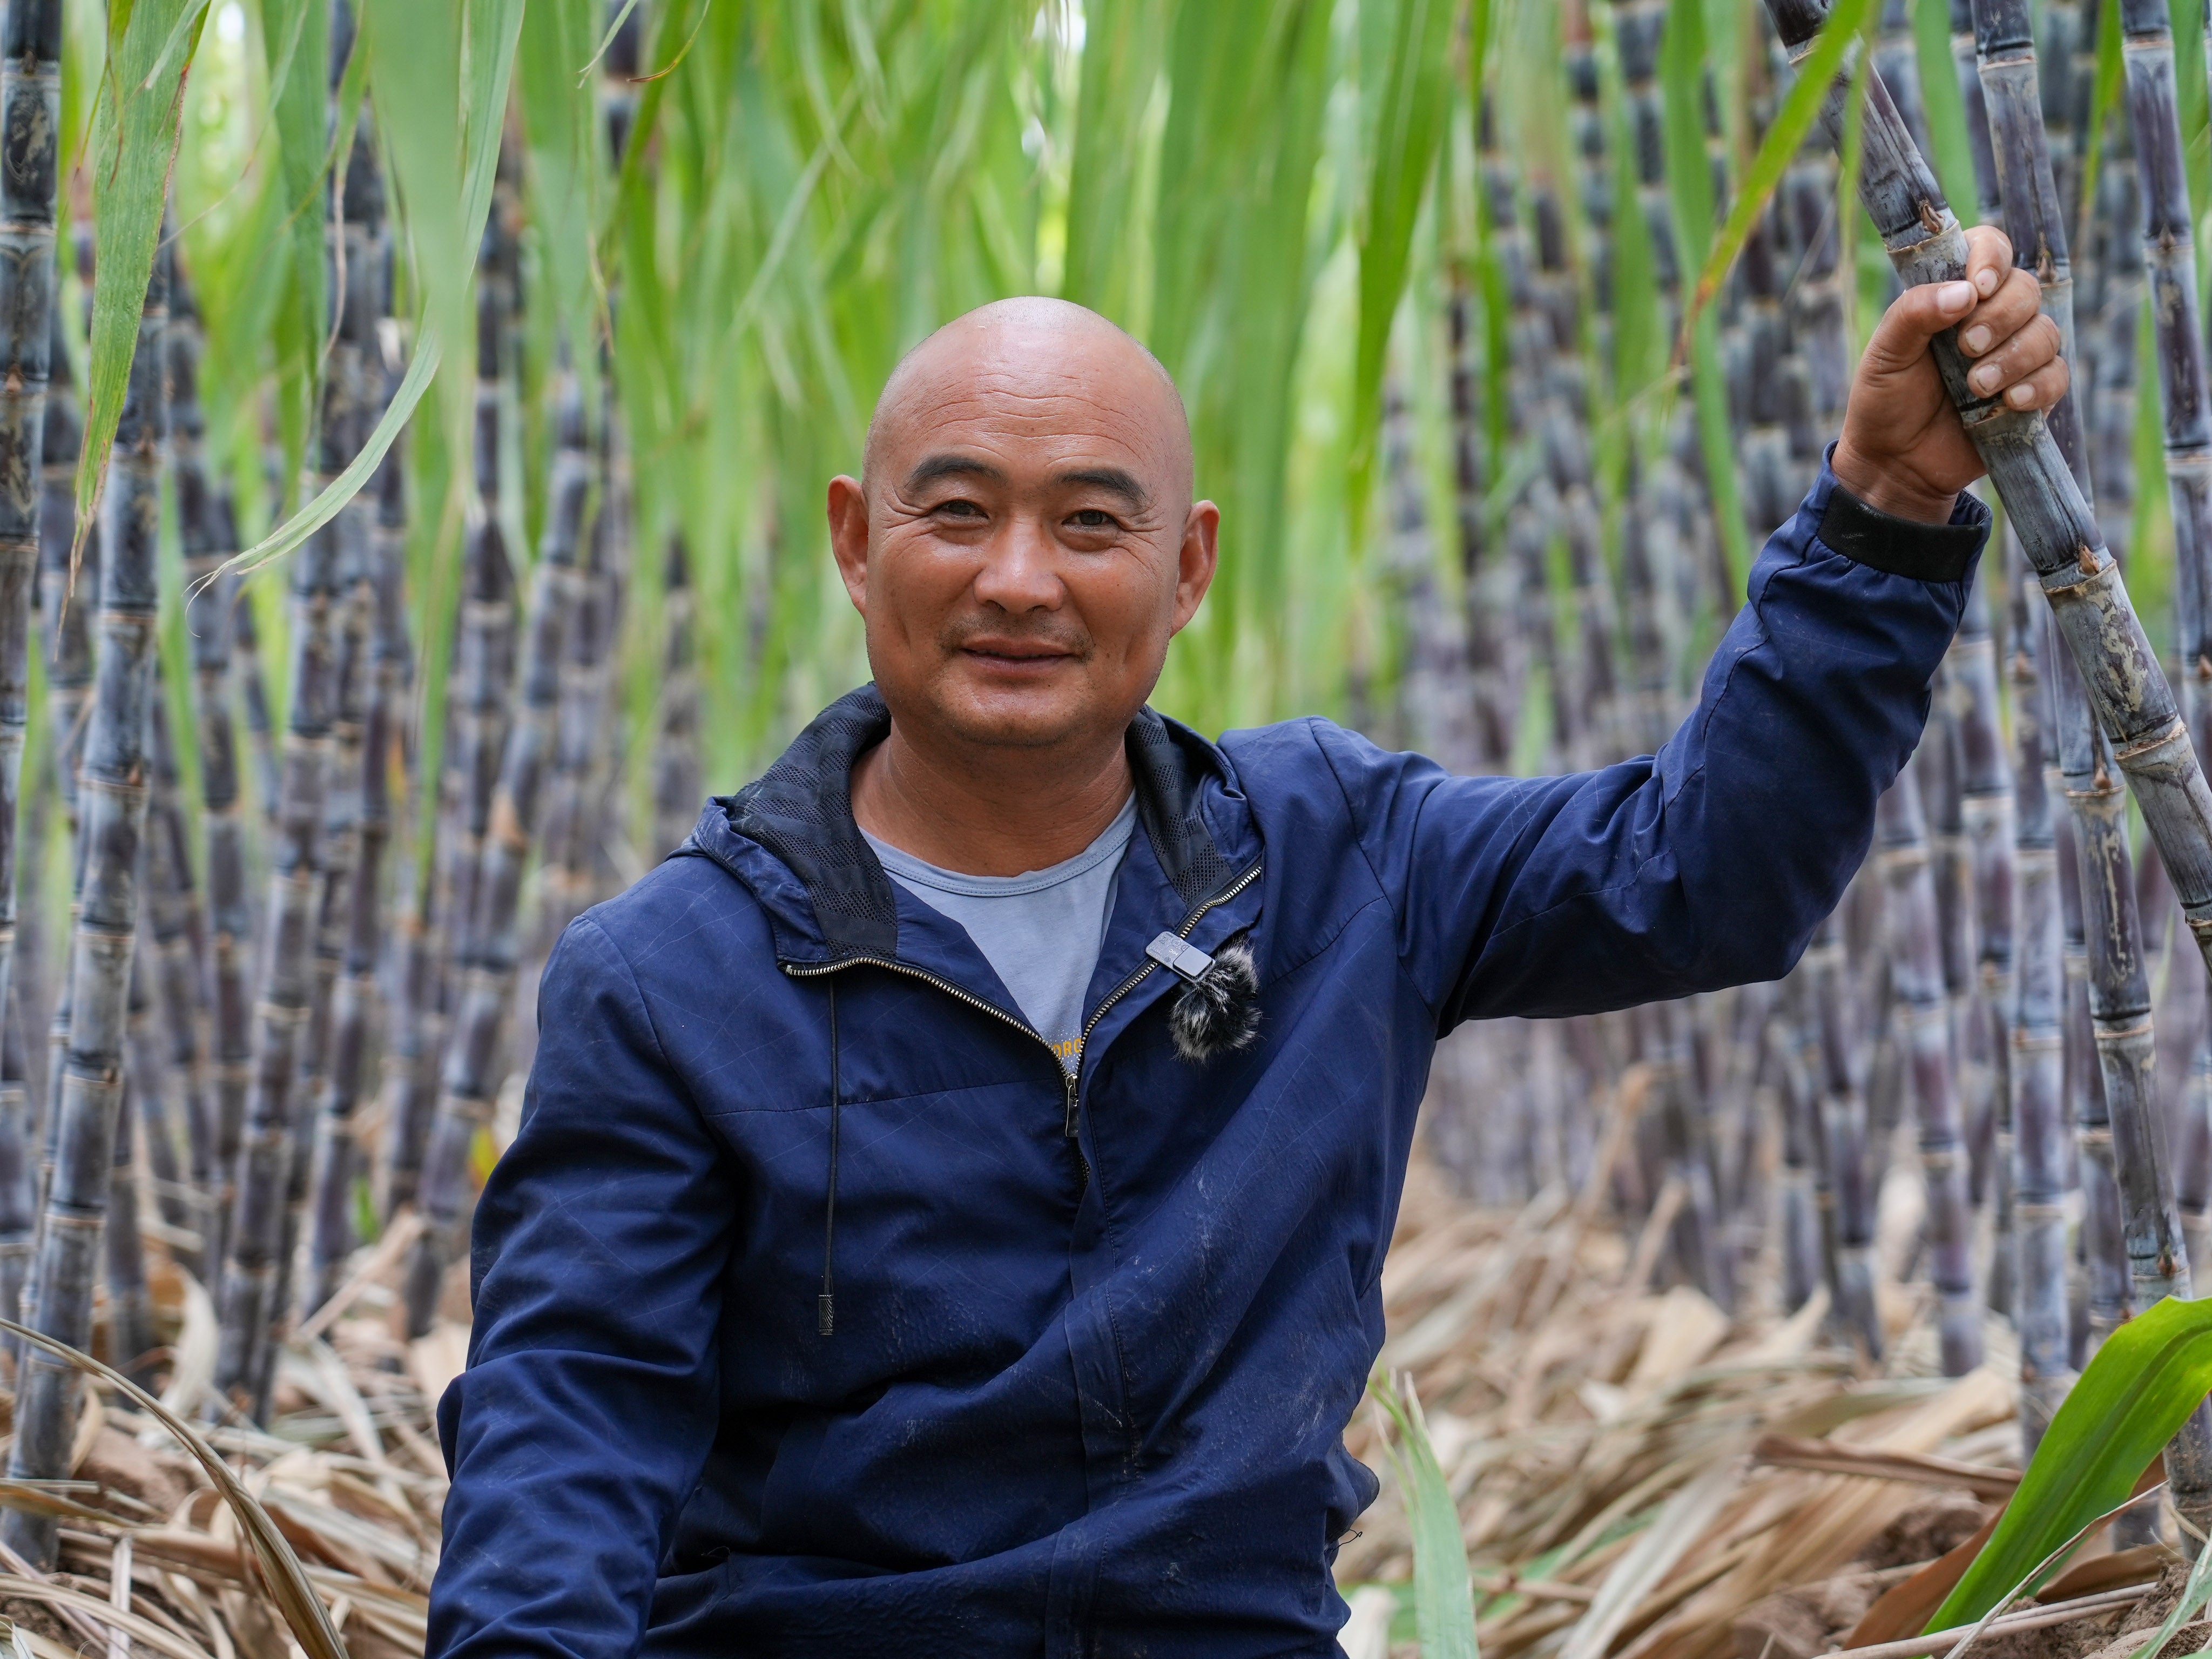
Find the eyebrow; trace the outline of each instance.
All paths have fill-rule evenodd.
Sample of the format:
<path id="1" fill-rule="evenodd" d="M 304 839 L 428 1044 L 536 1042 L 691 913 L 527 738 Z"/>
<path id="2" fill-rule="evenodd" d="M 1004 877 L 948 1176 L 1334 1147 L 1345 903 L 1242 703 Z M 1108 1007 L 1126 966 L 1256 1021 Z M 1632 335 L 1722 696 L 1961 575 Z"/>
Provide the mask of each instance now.
<path id="1" fill-rule="evenodd" d="M 917 489 L 940 478 L 951 477 L 975 477 L 1001 483 L 1007 482 L 1007 476 L 1001 468 L 979 458 L 951 453 L 943 453 L 926 457 L 908 474 L 907 487 L 910 489 Z"/>
<path id="2" fill-rule="evenodd" d="M 1141 509 L 1150 505 L 1149 495 L 1133 476 L 1121 469 L 1112 467 L 1098 467 L 1072 470 L 1054 474 L 1054 482 L 1063 484 L 1087 484 L 1120 496 L 1132 507 Z"/>
<path id="3" fill-rule="evenodd" d="M 948 452 L 927 456 L 907 475 L 906 488 L 915 491 L 940 478 L 966 477 L 1003 484 L 1009 481 L 1006 472 L 995 464 L 978 457 Z M 1116 495 L 1133 507 L 1143 508 L 1150 504 L 1149 494 L 1132 474 L 1115 466 L 1073 469 L 1054 473 L 1052 481 L 1058 485 L 1088 485 Z"/>

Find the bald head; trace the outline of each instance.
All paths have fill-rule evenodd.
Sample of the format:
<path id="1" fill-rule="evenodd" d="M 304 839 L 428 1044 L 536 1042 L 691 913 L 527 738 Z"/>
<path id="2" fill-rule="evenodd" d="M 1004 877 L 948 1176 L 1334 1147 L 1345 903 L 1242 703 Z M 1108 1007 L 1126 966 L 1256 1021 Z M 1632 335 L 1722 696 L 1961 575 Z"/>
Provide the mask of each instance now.
<path id="1" fill-rule="evenodd" d="M 1193 501 L 1194 467 L 1188 416 L 1173 380 L 1158 359 L 1137 339 L 1096 312 L 1066 301 L 1025 295 L 988 303 L 942 325 L 907 354 L 888 378 L 872 416 L 864 453 L 863 483 L 872 489 L 884 477 L 893 453 L 928 448 L 932 434 L 992 403 L 1016 422 L 1060 421 L 1083 405 L 1121 430 L 1116 435 L 1147 453 L 1155 476 L 1141 480 L 1161 511 L 1177 514 Z"/>

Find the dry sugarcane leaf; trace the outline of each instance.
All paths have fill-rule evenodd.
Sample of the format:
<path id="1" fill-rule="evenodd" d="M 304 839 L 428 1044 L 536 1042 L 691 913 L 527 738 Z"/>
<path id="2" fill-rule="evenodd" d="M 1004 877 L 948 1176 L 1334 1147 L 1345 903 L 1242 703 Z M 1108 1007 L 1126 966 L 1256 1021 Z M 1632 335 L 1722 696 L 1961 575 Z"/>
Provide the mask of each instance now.
<path id="1" fill-rule="evenodd" d="M 1761 1547 L 1730 1572 L 1685 1602 L 1650 1634 L 1644 1652 L 1651 1659 L 1684 1659 L 1724 1638 L 1738 1612 L 1786 1583 L 1812 1581 L 1830 1575 L 1911 1505 L 1914 1494 L 1899 1483 L 1776 1470 L 1762 1482 L 1773 1495 L 1762 1500 L 1770 1521 L 1758 1522 Z M 1858 1425 L 1868 1437 L 1854 1443 L 1878 1449 L 1927 1452 L 1958 1433 L 2010 1412 L 2013 1396 L 2010 1382 L 1984 1368 L 1954 1381 L 1887 1423 Z M 1750 1529 L 1763 1504 L 1747 1502 L 1741 1526 Z M 1800 1494 L 1788 1491 L 1802 1481 L 1811 1485 Z"/>
<path id="2" fill-rule="evenodd" d="M 2088 1558 L 2081 1561 L 2035 1595 L 2038 1602 L 2048 1605 L 2070 1601 L 2105 1590 L 2154 1582 L 2168 1567 L 2182 1559 L 2176 1551 L 2162 1544 L 2151 1544 Z"/>
<path id="3" fill-rule="evenodd" d="M 0 1574 L 0 1594 L 17 1599 L 37 1601 L 74 1611 L 95 1622 L 104 1624 L 172 1659 L 212 1659 L 206 1650 L 176 1636 L 143 1615 L 117 1607 L 107 1600 L 54 1583 L 42 1582 L 15 1575 Z"/>
<path id="4" fill-rule="evenodd" d="M 1593 1603 L 1577 1623 L 1562 1650 L 1562 1659 L 1600 1659 L 1651 1590 L 1667 1577 L 1730 1498 L 1741 1484 L 1742 1470 L 1733 1459 L 1717 1462 L 1668 1501 L 1651 1526 L 1607 1576 Z"/>
<path id="5" fill-rule="evenodd" d="M 10 1320 L 0 1319 L 1 1329 L 107 1382 L 153 1416 L 200 1462 L 237 1521 L 262 1570 L 264 1588 L 307 1659 L 347 1659 L 346 1650 L 322 1602 L 308 1582 L 296 1555 L 271 1516 L 250 1494 L 230 1468 L 196 1431 L 129 1378 L 93 1358 Z"/>
<path id="6" fill-rule="evenodd" d="M 1992 1514 L 1976 1534 L 1880 1597 L 1846 1638 L 1842 1646 L 1850 1649 L 1888 1642 L 1925 1628 L 1930 1617 L 1955 1585 L 1993 1532 L 2002 1509 Z"/>
<path id="7" fill-rule="evenodd" d="M 1988 1501 L 2007 1498 L 2020 1483 L 2017 1471 L 1956 1462 L 1919 1453 L 1869 1450 L 1837 1445 L 1821 1439 L 1771 1434 L 1761 1437 L 1752 1449 L 1759 1462 L 1778 1466 L 1959 1487 Z"/>
<path id="8" fill-rule="evenodd" d="M 465 1366 L 468 1328 L 443 1320 L 428 1333 L 409 1344 L 407 1360 L 409 1372 L 420 1389 L 426 1404 L 434 1413 L 446 1389 Z"/>
<path id="9" fill-rule="evenodd" d="M 161 1396 L 161 1403 L 173 1413 L 185 1416 L 196 1410 L 212 1380 L 217 1355 L 219 1328 L 210 1297 L 197 1279 L 179 1267 L 173 1269 L 181 1282 L 183 1309 L 182 1328 L 172 1349 L 171 1376 Z"/>
<path id="10" fill-rule="evenodd" d="M 94 1390 L 87 1389 L 85 1393 L 82 1407 L 74 1431 L 69 1464 L 70 1472 L 74 1474 L 81 1468 L 90 1454 L 105 1425 L 105 1410 Z"/>
<path id="11" fill-rule="evenodd" d="M 70 1499 L 55 1488 L 63 1483 L 43 1483 L 0 1480 L 0 1507 L 33 1515 L 88 1521 L 102 1524 L 114 1524 L 116 1518 L 112 1514 Z M 82 1484 L 70 1481 L 71 1487 Z"/>
<path id="12" fill-rule="evenodd" d="M 1641 1395 L 1662 1383 L 1675 1381 L 1706 1358 L 1728 1335 L 1729 1317 L 1706 1297 L 1688 1285 L 1678 1285 L 1658 1299 L 1646 1323 L 1646 1337 L 1625 1387 L 1630 1395 Z"/>

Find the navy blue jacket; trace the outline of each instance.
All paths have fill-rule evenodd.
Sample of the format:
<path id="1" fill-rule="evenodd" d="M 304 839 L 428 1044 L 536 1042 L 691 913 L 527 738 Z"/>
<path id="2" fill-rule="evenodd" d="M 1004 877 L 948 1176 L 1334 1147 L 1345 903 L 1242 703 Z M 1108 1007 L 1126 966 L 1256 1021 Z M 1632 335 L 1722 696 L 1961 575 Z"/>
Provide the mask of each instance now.
<path id="1" fill-rule="evenodd" d="M 964 932 L 890 884 L 851 818 L 848 768 L 889 725 L 872 687 L 834 704 L 754 786 L 709 805 L 684 853 L 571 926 L 543 978 L 540 1041 L 520 1136 L 493 1171 L 475 1218 L 476 1319 L 468 1369 L 443 1399 L 438 1424 L 453 1475 L 428 1644 L 432 1656 L 1053 1656 L 1051 1659 L 1330 1655 L 1345 1612 L 1329 1575 L 1335 1545 L 1377 1488 L 1340 1443 L 1384 1334 L 1379 1279 L 1434 1043 L 1464 1018 L 1593 1012 L 1784 974 L 1868 850 L 1875 801 L 1916 744 L 1988 515 L 1967 498 L 1949 527 L 1909 527 L 1864 508 L 1827 475 L 1761 555 L 1691 718 L 1658 754 L 1575 777 L 1461 777 L 1312 718 L 1206 740 L 1147 711 L 1128 734 L 1140 815 L 1093 981 L 1078 1094 Z M 1195 1064 L 1175 1052 L 1166 1016 L 1181 982 L 1145 953 L 1164 929 L 1210 953 L 1242 934 L 1255 955 L 1261 1025 L 1250 1047 Z M 834 1158 L 835 1331 L 817 1322 Z"/>

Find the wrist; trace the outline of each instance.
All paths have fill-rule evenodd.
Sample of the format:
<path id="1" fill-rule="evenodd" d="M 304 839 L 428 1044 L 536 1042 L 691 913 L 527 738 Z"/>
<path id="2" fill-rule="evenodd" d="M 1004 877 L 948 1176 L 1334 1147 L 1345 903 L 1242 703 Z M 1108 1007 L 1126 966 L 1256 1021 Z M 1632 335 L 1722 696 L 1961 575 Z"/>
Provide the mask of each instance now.
<path id="1" fill-rule="evenodd" d="M 1942 492 L 1930 489 L 1923 482 L 1897 468 L 1876 468 L 1857 455 L 1846 436 L 1838 441 L 1830 465 L 1838 483 L 1865 505 L 1899 519 L 1931 525 L 1948 525 L 1955 511 L 1959 492 Z"/>

